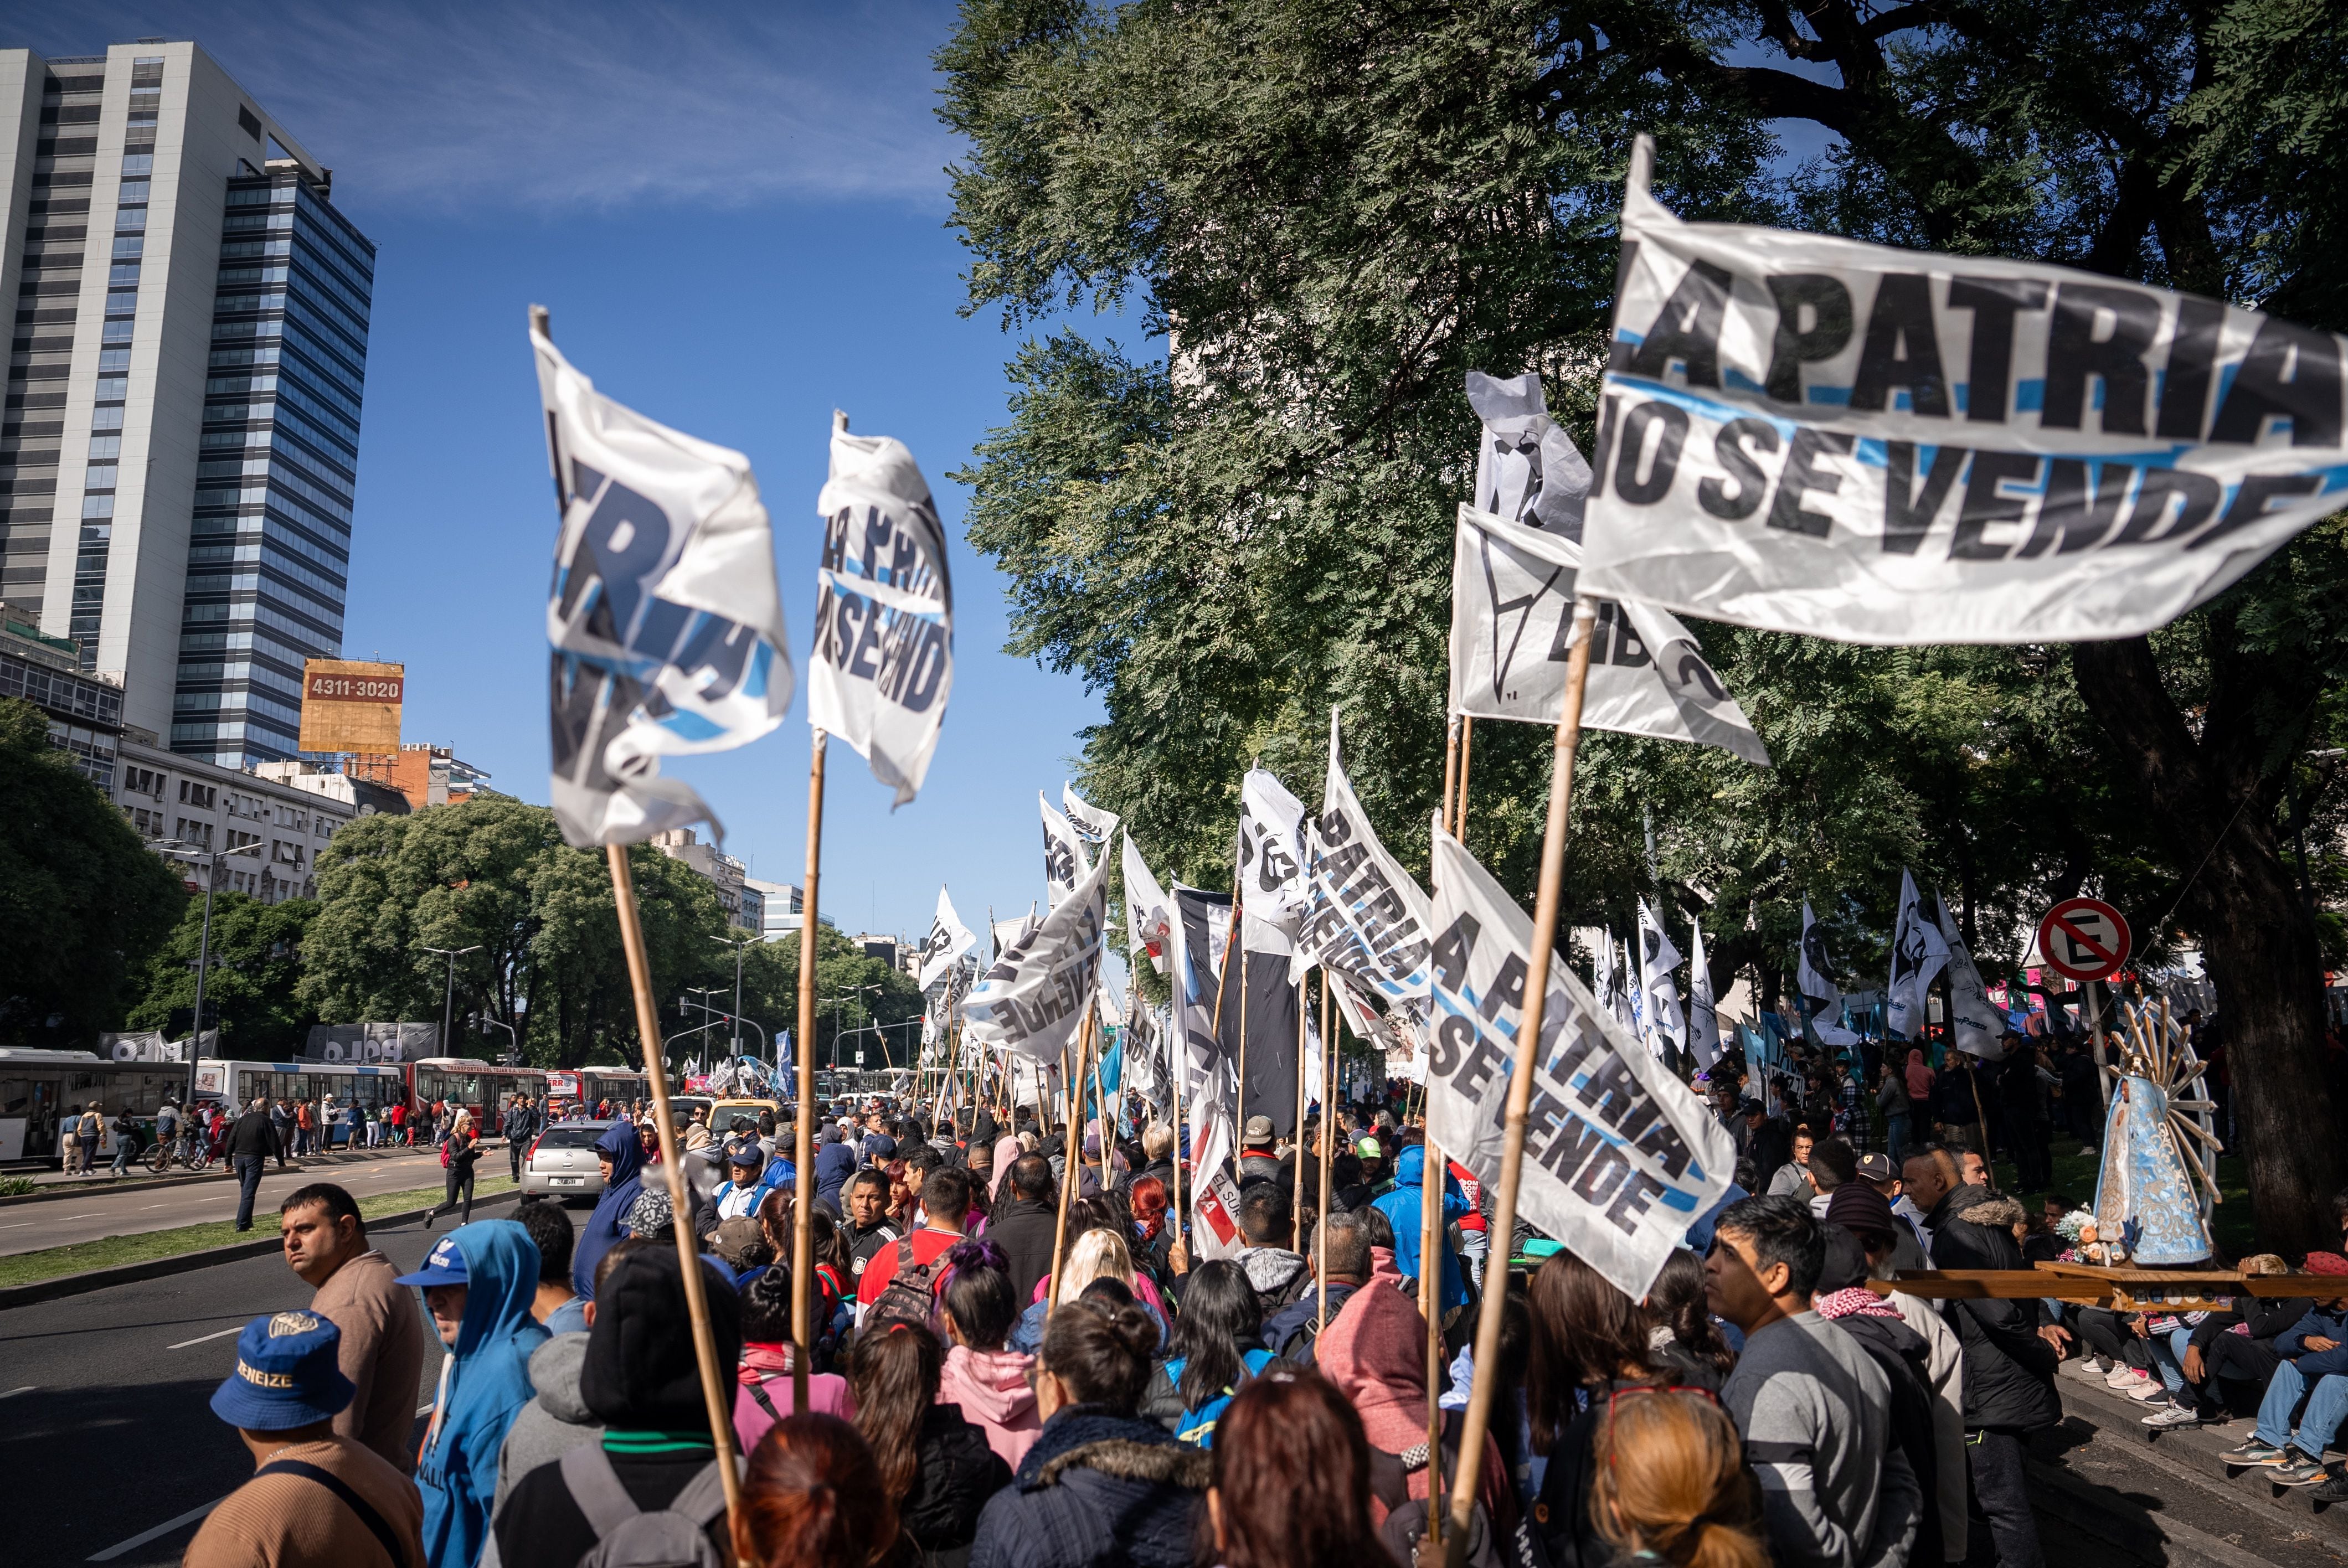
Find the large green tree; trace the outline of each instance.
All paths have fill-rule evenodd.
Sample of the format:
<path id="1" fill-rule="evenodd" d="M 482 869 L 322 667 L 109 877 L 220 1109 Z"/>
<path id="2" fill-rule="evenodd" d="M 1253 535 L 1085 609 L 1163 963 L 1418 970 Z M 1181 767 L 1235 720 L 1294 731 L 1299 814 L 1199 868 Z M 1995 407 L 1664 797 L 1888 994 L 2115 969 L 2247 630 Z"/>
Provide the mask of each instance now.
<path id="1" fill-rule="evenodd" d="M 0 701 L 0 1039 L 15 1045 L 88 1050 L 98 1031 L 113 1028 L 136 990 L 141 968 L 178 919 L 186 897 L 178 873 L 149 850 L 101 789 L 76 774 L 71 756 L 48 743 L 46 716 L 31 703 L 11 698 Z"/>
<path id="2" fill-rule="evenodd" d="M 820 1065 L 853 1064 L 853 1052 L 860 1046 L 867 1053 L 867 1066 L 884 1062 L 909 1066 L 919 1046 L 922 999 L 914 980 L 883 959 L 868 956 L 844 934 L 818 921 L 815 1059 Z M 743 977 L 745 1015 L 796 1033 L 798 1012 L 799 937 L 796 934 L 747 949 Z M 707 999 L 723 1010 L 730 993 Z M 722 1026 L 709 1032 L 713 1038 L 728 1033 Z"/>
<path id="3" fill-rule="evenodd" d="M 2342 15 L 2316 0 L 2099 6 L 2071 0 L 1706 4 L 1704 0 L 1188 1 L 971 0 L 940 60 L 945 118 L 969 143 L 954 183 L 973 308 L 1024 327 L 1082 305 L 1120 312 L 1153 343 L 1139 351 L 1062 324 L 1013 359 L 1011 420 L 978 450 L 969 534 L 1012 577 L 1014 651 L 1082 675 L 1106 705 L 1083 759 L 1090 797 L 1124 813 L 1166 870 L 1208 881 L 1225 871 L 1239 773 L 1259 755 L 1310 797 L 1330 703 L 1345 710 L 1349 768 L 1398 853 L 1419 856 L 1443 772 L 1443 690 L 1452 511 L 1470 476 L 1475 423 L 1459 391 L 1464 372 L 1539 370 L 1583 444 L 1611 314 L 1622 170 L 1636 132 L 1658 138 L 1657 194 L 1686 217 L 1765 221 L 1949 251 L 2041 258 L 2251 302 L 2313 326 L 2348 328 L 2348 68 Z M 1900 863 L 1944 887 L 1987 958 L 2013 964 L 2044 901 L 2093 884 L 2136 914 L 2153 951 L 2197 941 L 2220 989 L 2255 1207 L 2272 1244 L 2306 1246 L 2335 1234 L 2322 1202 L 2343 1175 L 2340 1112 L 2323 1071 L 2319 901 L 2342 877 L 2322 750 L 2342 733 L 2348 617 L 2338 525 L 2317 528 L 2213 604 L 2152 638 L 2068 648 L 1867 650 L 1713 626 L 1699 634 L 1770 746 L 1776 767 L 1609 735 L 1590 741 L 1568 884 L 1575 919 L 1627 923 L 1632 896 L 1662 889 L 1768 991 L 1787 968 L 1803 897 L 1836 927 L 1839 956 L 1875 970 Z M 1529 894 L 1549 746 L 1533 727 L 1481 724 L 1473 747 L 1469 841 L 1520 893 Z M 1786 175 L 1779 131 L 1828 132 L 1828 150 Z"/>
<path id="4" fill-rule="evenodd" d="M 209 944 L 211 967 L 204 989 L 204 1027 L 221 1030 L 221 1056 L 282 1061 L 296 1053 L 318 1015 L 299 995 L 303 941 L 319 909 L 315 900 L 295 898 L 271 905 L 232 889 L 214 893 Z M 193 1028 L 197 968 L 205 946 L 203 900 L 190 898 L 177 925 L 145 966 L 142 994 L 127 1017 L 128 1029 L 159 1029 L 182 1037 Z"/>

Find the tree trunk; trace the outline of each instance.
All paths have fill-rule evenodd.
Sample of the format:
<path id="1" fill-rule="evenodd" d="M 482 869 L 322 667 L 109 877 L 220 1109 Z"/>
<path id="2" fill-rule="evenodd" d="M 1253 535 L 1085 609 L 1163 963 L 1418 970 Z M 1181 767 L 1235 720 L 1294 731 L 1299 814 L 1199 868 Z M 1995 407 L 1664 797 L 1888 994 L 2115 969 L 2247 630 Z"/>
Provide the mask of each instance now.
<path id="1" fill-rule="evenodd" d="M 2260 746 L 2238 729 L 2254 700 L 2228 687 L 2260 682 L 2272 698 L 2278 672 L 2230 652 L 2232 628 L 2227 617 L 2213 613 L 2210 641 L 2213 678 L 2204 730 L 2198 741 L 2167 691 L 2147 639 L 2076 644 L 2072 652 L 2080 696 L 2112 741 L 2122 773 L 2135 781 L 2187 879 L 2180 909 L 2200 937 L 2209 974 L 2217 988 L 2235 1103 L 2238 1153 L 2244 1161 L 2261 1244 L 2281 1252 L 2339 1246 L 2341 1230 L 2329 1201 L 2343 1180 L 2343 1152 L 2325 1071 L 2321 965 L 2314 928 L 2277 850 L 2272 825 L 2279 781 L 2259 776 Z M 2286 757 L 2298 742 L 2287 734 L 2280 749 Z"/>

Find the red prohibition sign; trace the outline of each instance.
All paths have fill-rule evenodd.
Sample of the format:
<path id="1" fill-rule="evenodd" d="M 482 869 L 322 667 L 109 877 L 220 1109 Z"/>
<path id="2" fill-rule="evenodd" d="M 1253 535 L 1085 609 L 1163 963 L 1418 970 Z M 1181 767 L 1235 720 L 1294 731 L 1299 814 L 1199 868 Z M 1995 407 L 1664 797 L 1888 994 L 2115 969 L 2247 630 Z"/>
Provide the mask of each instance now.
<path id="1" fill-rule="evenodd" d="M 2125 919 L 2114 907 L 2097 899 L 2076 897 L 2058 903 L 2044 917 L 2037 928 L 2038 947 L 2046 963 L 2061 974 L 2078 981 L 2107 979 L 2120 971 L 2130 951 L 2132 936 Z"/>

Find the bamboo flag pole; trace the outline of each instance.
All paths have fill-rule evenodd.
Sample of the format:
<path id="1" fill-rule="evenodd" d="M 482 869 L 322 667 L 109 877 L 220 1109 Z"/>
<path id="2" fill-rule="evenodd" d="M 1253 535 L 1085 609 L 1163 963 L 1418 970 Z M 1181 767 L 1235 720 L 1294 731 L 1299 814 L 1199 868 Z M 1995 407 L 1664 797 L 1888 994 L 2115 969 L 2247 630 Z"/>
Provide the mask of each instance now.
<path id="1" fill-rule="evenodd" d="M 1174 1228 L 1173 1244 L 1183 1243 L 1185 1211 L 1182 1204 L 1182 1169 L 1190 1149 L 1183 1132 L 1182 1090 L 1188 1069 L 1189 1050 L 1183 1021 L 1182 977 L 1177 973 L 1170 1013 L 1174 1035 L 1168 1042 L 1168 1063 L 1172 1083 L 1172 1130 L 1175 1144 L 1171 1152 L 1172 1183 L 1170 1216 Z"/>
<path id="2" fill-rule="evenodd" d="M 1423 1114 L 1425 1103 L 1422 1096 L 1422 1184 L 1418 1303 L 1426 1327 L 1426 1382 L 1429 1495 L 1427 1502 L 1427 1542 L 1439 1548 L 1444 1541 L 1440 1446 L 1442 1414 L 1437 1399 L 1443 1366 L 1439 1300 L 1439 1248 L 1444 1245 L 1441 1215 L 1445 1163 Z M 1465 797 L 1465 722 L 1463 718 L 1462 766 L 1455 811 Z M 1431 1090 L 1431 1061 L 1420 1066 Z M 1464 1542 L 1464 1524 L 1452 1532 Z"/>
<path id="3" fill-rule="evenodd" d="M 794 1230 L 792 1259 L 793 1412 L 808 1410 L 808 1379 L 813 1339 L 813 1313 L 814 1069 L 817 994 L 818 899 L 827 746 L 826 732 L 813 729 L 801 923 L 798 946 L 798 1031 L 800 1045 L 797 1065 L 795 1137 Z"/>
<path id="4" fill-rule="evenodd" d="M 1319 1153 L 1320 1201 L 1315 1227 L 1316 1272 L 1319 1292 L 1318 1333 L 1327 1327 L 1328 1256 L 1325 1224 L 1331 1208 L 1332 1157 L 1337 1097 L 1330 976 L 1325 965 L 1321 969 L 1323 1001 L 1321 1050 L 1325 1066 Z"/>
<path id="5" fill-rule="evenodd" d="M 1462 1429 L 1451 1506 L 1454 1528 L 1447 1559 L 1448 1568 L 1460 1568 L 1492 1407 L 1507 1287 L 1509 1249 L 1512 1245 L 1526 1130 L 1561 897 L 1562 860 L 1568 835 L 1570 794 L 1579 742 L 1595 614 L 1594 601 L 1577 597 L 1570 624 L 1566 686 L 1561 715 L 1555 733 L 1553 763 L 1526 987 L 1508 1092 L 1502 1158 L 1494 1210 L 1488 1225 L 1490 1251 L 1474 1348 L 1475 1377 Z"/>
<path id="6" fill-rule="evenodd" d="M 1472 716 L 1463 716 L 1460 721 L 1460 736 L 1457 787 L 1454 801 L 1452 835 L 1456 838 L 1464 839 L 1465 804 L 1468 796 L 1472 754 Z"/>
<path id="7" fill-rule="evenodd" d="M 718 1367 L 691 1202 L 673 1121 L 653 984 L 625 844 L 606 845 L 617 916 L 633 995 L 637 1022 L 654 1105 L 654 1116 L 674 1214 L 673 1229 L 679 1256 L 697 1365 L 731 1525 L 741 1514 L 740 1480 L 736 1474 L 731 1407 L 735 1368 Z"/>
<path id="8" fill-rule="evenodd" d="M 1305 981 L 1301 978 L 1296 984 L 1297 1030 L 1297 1089 L 1292 1130 L 1292 1145 L 1295 1168 L 1292 1210 L 1292 1249 L 1302 1255 L 1303 1249 L 1303 1196 L 1305 1156 L 1303 1136 L 1306 1110 L 1308 1077 L 1308 1041 Z M 1325 1191 L 1322 1200 L 1325 1206 Z"/>
<path id="9" fill-rule="evenodd" d="M 1065 1251 L 1068 1213 L 1081 1158 L 1081 1142 L 1080 1138 L 1065 1139 L 1064 1172 L 1056 1225 L 1052 1269 L 1046 1296 L 1047 1316 L 1056 1305 Z M 1092 1026 L 1089 1001 L 1079 1028 L 1076 1044 L 1076 1073 L 1081 1076 Z M 1078 1085 L 1072 1080 L 1070 1107 L 1077 1104 Z M 1076 1131 L 1072 1120 L 1068 1131 L 1072 1134 Z"/>
<path id="10" fill-rule="evenodd" d="M 1451 819 L 1458 773 L 1461 717 L 1454 714 L 1448 721 L 1447 727 L 1446 764 L 1441 809 L 1444 819 L 1447 824 Z"/>

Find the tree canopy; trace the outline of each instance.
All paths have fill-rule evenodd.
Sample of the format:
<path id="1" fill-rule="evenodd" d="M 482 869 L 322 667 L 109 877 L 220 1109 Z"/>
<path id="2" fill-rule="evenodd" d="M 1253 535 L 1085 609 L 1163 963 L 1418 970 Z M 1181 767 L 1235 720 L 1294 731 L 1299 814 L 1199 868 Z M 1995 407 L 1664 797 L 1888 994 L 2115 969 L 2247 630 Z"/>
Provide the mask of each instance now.
<path id="1" fill-rule="evenodd" d="M 17 1045 L 80 1049 L 118 1019 L 134 993 L 140 969 L 177 921 L 187 897 L 176 872 L 145 847 L 137 833 L 99 788 L 76 773 L 71 756 L 48 743 L 46 716 L 27 702 L 0 699 L 0 1040 Z"/>
<path id="2" fill-rule="evenodd" d="M 1583 449 L 1610 325 L 1622 174 L 1636 133 L 1657 138 L 1656 195 L 1685 218 L 1756 221 L 1936 250 L 2043 259 L 2247 302 L 2319 328 L 2347 329 L 2348 22 L 2316 0 L 2105 7 L 2067 0 L 1773 3 L 1246 0 L 1205 4 L 973 0 L 943 50 L 944 119 L 968 141 L 953 180 L 973 309 L 1045 332 L 1011 360 L 1011 418 L 976 451 L 969 535 L 1012 579 L 1013 651 L 1082 676 L 1106 705 L 1082 759 L 1087 797 L 1123 813 L 1162 870 L 1207 884 L 1227 876 L 1239 775 L 1256 756 L 1311 799 L 1332 702 L 1344 711 L 1348 770 L 1397 854 L 1422 861 L 1442 776 L 1452 514 L 1473 473 L 1464 373 L 1537 371 Z M 1878 973 L 1901 864 L 1944 888 L 1992 968 L 2016 964 L 2047 901 L 2092 886 L 2133 913 L 2154 951 L 2197 942 L 2220 987 L 2255 1203 L 2275 1244 L 2313 1245 L 2343 1169 L 2319 989 L 2323 954 L 2338 955 L 2342 815 L 2326 794 L 2348 661 L 2342 520 L 2308 532 L 2219 600 L 2151 638 L 2066 647 L 1873 650 L 1705 624 L 1698 635 L 1776 761 L 1762 772 L 1718 753 L 1601 734 L 1587 740 L 1567 874 L 1570 921 L 1626 926 L 1633 896 L 1660 892 L 1770 993 L 1791 965 L 1801 899 L 1817 906 L 1844 964 Z M 1476 725 L 1468 810 L 1470 847 L 1523 897 L 1531 892 L 1550 747 L 1534 726 Z M 1123 313 L 1152 343 L 1130 346 L 1055 317 L 1084 306 Z M 1797 121 L 1827 149 L 1803 160 L 1785 152 Z"/>
<path id="3" fill-rule="evenodd" d="M 316 1011 L 298 998 L 303 939 L 319 910 L 314 899 L 292 899 L 271 905 L 235 890 L 215 890 L 209 948 L 211 968 L 204 992 L 205 1028 L 221 1030 L 221 1055 L 276 1061 L 288 1060 L 305 1041 Z M 189 898 L 177 924 L 144 967 L 142 992 L 125 1020 L 129 1030 L 162 1030 L 168 1037 L 184 1038 L 193 1030 L 197 967 L 203 948 L 203 900 Z"/>

